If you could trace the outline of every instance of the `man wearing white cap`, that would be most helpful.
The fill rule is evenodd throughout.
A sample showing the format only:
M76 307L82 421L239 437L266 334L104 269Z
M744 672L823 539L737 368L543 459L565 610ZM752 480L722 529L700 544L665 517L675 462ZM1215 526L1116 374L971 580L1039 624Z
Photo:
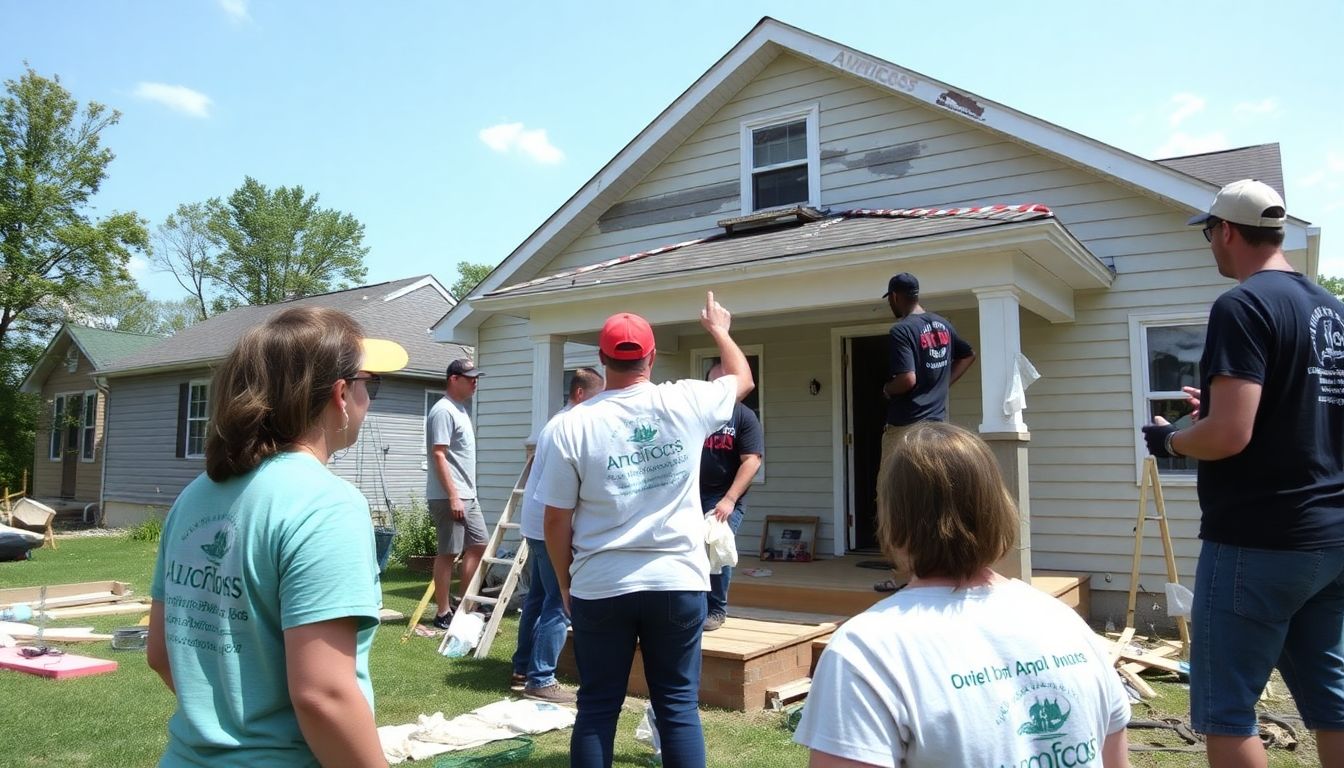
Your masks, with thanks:
M1240 283L1214 301L1200 365L1201 389L1189 388L1193 426L1180 430L1159 417L1142 429L1150 453L1159 457L1197 458L1202 548L1197 568L1192 624L1191 677L1192 725L1206 736L1209 761L1212 766L1264 766L1267 760L1259 738L1255 705L1275 665L1281 670L1307 727L1315 731L1322 765L1344 765L1344 578L1344 304L1291 267L1282 251L1287 211L1279 193L1261 182L1245 179L1223 187L1208 212L1189 221L1202 226L1221 274Z

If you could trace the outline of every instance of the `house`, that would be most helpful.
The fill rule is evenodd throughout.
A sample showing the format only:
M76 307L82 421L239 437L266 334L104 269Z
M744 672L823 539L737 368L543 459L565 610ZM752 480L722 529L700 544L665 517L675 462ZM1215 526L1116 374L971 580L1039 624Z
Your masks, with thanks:
M450 361L467 353L461 346L433 343L427 331L454 303L446 289L433 276L419 276L268 305L239 307L188 328L154 346L97 372L107 394L108 421L113 425L104 449L106 471L101 493L107 526L125 526L166 510L186 484L202 472L212 366L224 359L244 332L280 310L295 306L322 306L345 311L355 318L369 336L394 339L409 352L409 364L402 372L386 375L355 446L332 457L331 468L362 490L375 510L406 503L414 496L423 497L426 466L424 420L429 407L443 394L445 369Z
M881 297L890 275L907 270L921 278L923 305L946 315L977 349L979 361L952 391L951 419L981 434L994 447L1024 514L1020 547L1003 566L1015 573L1050 570L1090 574L1094 613L1115 616L1128 587L1143 449L1137 428L1157 412L1175 419L1185 414L1180 384L1192 382L1209 306L1231 283L1218 275L1204 238L1185 219L1206 208L1223 181L1253 175L1282 186L1276 144L1164 161L1145 159L871 55L766 17L655 119L437 324L434 338L476 347L478 364L492 373L478 391L478 480L484 508L499 511L525 457L523 446L557 407L565 369L580 362L565 345L592 344L607 314L635 310L653 323L659 351L655 380L701 375L714 348L696 321L708 288L735 314L733 333L758 367L757 404L765 431L765 459L738 542L741 552L756 552L766 515L817 515L816 551L830 557L871 550L886 332L893 319ZM1193 465L1174 459L1161 467L1179 570L1190 584L1198 549ZM1293 217L1284 247L1290 260L1307 275L1317 272L1320 230ZM1140 571L1145 592L1159 592L1166 579L1159 545L1151 541Z
M98 503L103 470L106 393L100 391L96 381L96 371L163 341L162 337L63 324L20 386L21 392L39 394L42 400L36 431L31 494L57 508L82 507Z

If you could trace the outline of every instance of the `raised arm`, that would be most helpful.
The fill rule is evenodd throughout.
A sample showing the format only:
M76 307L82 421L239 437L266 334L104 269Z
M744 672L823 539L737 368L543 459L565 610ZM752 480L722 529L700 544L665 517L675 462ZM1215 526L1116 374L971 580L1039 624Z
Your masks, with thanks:
M714 340L718 348L720 356L720 363L726 374L735 376L737 383L737 401L741 401L754 389L755 385L747 359L739 347L729 334L731 313L715 301L713 292L709 291L707 295L705 307L701 313L700 323Z

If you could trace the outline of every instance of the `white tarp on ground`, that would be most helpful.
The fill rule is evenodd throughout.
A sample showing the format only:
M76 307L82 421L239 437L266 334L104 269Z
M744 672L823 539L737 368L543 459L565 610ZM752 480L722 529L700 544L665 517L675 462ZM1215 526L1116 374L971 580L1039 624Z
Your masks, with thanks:
M379 727L378 732L384 754L389 763L397 764L407 760L423 760L445 752L475 748L491 742L571 727L576 717L575 710L550 703L524 699L500 701L447 720L441 712L419 716L416 723Z

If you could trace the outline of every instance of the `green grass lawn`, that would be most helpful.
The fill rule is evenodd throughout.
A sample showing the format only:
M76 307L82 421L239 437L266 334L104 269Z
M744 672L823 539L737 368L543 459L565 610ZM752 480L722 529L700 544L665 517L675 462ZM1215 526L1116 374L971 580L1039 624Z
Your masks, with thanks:
M145 664L143 652L118 652L101 643L66 646L72 650L121 662L117 673L58 682L0 670L0 763L6 766L141 766L154 764L166 741L165 723L173 710L173 698ZM506 620L487 660L445 659L436 654L438 640L415 637L401 645L404 623L386 625L377 635L370 659L379 725L412 722L417 715L440 711L450 717L504 698L516 636L516 617ZM0 563L0 588L105 580L129 581L138 594L147 594L156 546L122 537L62 538L59 550L37 550L32 561ZM793 744L777 713L744 714L706 708L703 713L709 761L716 768L779 768L807 765L806 750ZM1188 692L1178 681L1153 680L1159 698L1134 706L1134 718L1157 719L1175 717L1188 720ZM425 589L425 577L394 566L384 575L384 605L409 615ZM649 750L632 739L641 712L624 712L618 730L616 766L644 766ZM568 765L568 730L539 736L529 765L559 767ZM1206 765L1203 753L1134 753L1131 759L1136 768L1193 768ZM1295 751L1271 751L1270 766L1319 766L1309 732L1298 732L1304 744ZM105 632L134 623L135 615L62 622L66 625L93 626ZM1180 740L1168 732L1130 730L1131 743L1177 744ZM1264 705L1278 714L1296 715L1280 680L1273 688L1281 697Z
M144 652L113 651L104 643L63 646L72 651L117 660L121 667L113 674L57 681L0 670L0 764L7 766L96 766L100 768L154 765L164 746L167 721L174 708L173 698L145 663ZM436 654L438 639L414 637L401 645L404 622L386 625L377 633L370 661L376 700L376 721L381 725L411 722L417 715L442 711L447 718L505 698L516 634L516 618L506 619L487 659L446 659ZM60 538L58 550L36 550L32 561L0 563L0 588L106 580L130 581L137 594L147 595L157 545L116 537ZM745 714L706 708L703 713L710 765L732 768L780 768L807 765L806 750L792 743L778 713ZM426 577L394 566L383 576L384 605L409 615L425 589ZM632 738L641 713L630 710L621 716L616 747L616 766L644 766L650 751ZM567 767L569 730L536 736L536 748L527 765ZM113 616L55 623L51 626L93 626L104 632L136 623L137 616Z

